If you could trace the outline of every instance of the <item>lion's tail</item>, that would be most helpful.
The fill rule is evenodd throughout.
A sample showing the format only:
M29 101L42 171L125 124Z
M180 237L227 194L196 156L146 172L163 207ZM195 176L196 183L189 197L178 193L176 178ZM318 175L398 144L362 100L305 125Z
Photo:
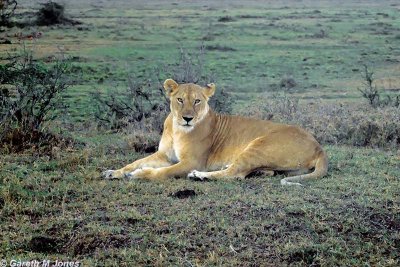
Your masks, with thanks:
M285 178L281 180L281 185L301 185L299 182L303 181L322 177L326 175L328 170L328 159L326 153L322 150L321 149L315 163L315 168L313 172L307 174L294 176Z

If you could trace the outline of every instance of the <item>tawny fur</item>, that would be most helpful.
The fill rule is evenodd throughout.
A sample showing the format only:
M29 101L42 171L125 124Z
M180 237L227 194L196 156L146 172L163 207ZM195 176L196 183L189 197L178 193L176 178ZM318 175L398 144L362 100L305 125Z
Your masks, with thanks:
M125 177L158 180L179 176L185 176L202 179L242 178L255 171L261 170L272 176L275 171L282 171L296 175L280 180L283 185L300 185L300 181L321 177L326 175L328 167L327 157L321 146L310 133L296 126L289 125L242 117L217 114L208 107L208 99L215 93L215 84L210 84L203 88L194 84L178 84L169 78L164 84L170 103L171 112L165 121L164 128L158 151L147 157L136 161L118 170L110 170L103 173L106 178L118 178ZM187 123L188 118L192 119Z

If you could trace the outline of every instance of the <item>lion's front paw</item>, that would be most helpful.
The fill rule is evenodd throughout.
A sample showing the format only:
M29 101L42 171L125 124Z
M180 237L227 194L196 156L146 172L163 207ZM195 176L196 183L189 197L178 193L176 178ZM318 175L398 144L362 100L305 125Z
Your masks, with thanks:
M186 176L190 179L203 181L207 179L207 177L204 172L196 171L198 170L194 170L192 171Z
M152 179L154 175L153 176L155 168L145 167L141 169L138 169L126 175L127 178L132 179L140 179L138 178L147 179Z

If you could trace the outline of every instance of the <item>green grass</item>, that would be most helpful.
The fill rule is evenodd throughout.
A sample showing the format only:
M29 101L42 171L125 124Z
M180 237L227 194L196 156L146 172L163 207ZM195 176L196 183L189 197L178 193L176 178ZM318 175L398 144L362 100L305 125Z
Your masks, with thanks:
M281 177L254 177L243 180L204 182L196 182L185 179L173 179L158 183L142 181L115 180L109 181L99 178L101 170L123 165L141 156L115 147L103 147L97 144L96 148L64 153L58 159L28 155L14 155L2 156L1 181L2 186L1 193L2 212L0 228L2 235L0 249L5 258L33 259L38 258L79 260L86 266L172 265L224 266L247 265L285 265L360 266L365 265L395 266L399 264L400 221L399 204L399 154L369 149L357 149L346 147L326 147L330 160L330 171L328 177L307 183L304 187L282 187L279 182ZM178 190L194 189L196 196L182 199L172 197Z

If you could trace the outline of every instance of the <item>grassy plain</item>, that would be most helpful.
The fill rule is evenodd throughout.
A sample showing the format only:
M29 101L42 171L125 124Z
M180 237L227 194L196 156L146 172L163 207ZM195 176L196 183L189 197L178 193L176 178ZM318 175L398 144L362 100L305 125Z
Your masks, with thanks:
M90 101L89 92L95 88L101 89L124 85L128 76L137 77L145 76L163 80L172 76L168 73L179 60L179 48L182 47L189 51L197 51L202 44L208 47L205 57L205 71L211 73L217 85L238 95L239 104L254 98L261 92L272 92L284 77L293 77L297 83L295 95L304 99L315 98L330 100L358 101L359 97L357 90L361 85L363 64L367 64L375 72L378 84L389 93L400 86L399 52L400 34L399 9L395 2L383 1L378 4L372 1L361 4L343 1L322 3L286 1L279 3L268 1L263 4L252 1L245 2L233 1L228 4L219 4L208 0L194 3L154 2L149 3L120 1L99 4L95 1L68 1L67 12L84 24L77 27L46 27L26 29L25 32L41 31L44 36L36 41L25 41L26 45L34 45L38 57L44 58L58 52L74 56L76 71L82 78L71 92L73 100L73 115L79 119L91 109L87 108ZM21 12L30 11L39 5L28 2L22 5ZM15 45L2 45L0 50L4 52L20 44L14 40ZM11 36L21 29L14 29L8 32ZM164 71L159 76L155 70L160 68Z
M77 80L67 97L70 108L59 127L87 145L65 151L53 150L50 154L42 155L30 151L20 154L5 154L0 156L0 256L9 259L28 259L78 260L85 266L286 266L398 266L400 262L400 153L396 150L332 146L325 146L330 157L330 171L326 178L311 182L300 188L279 186L280 177L255 177L244 180L209 182L196 182L180 179L159 183L140 181L105 181L100 178L101 170L116 168L143 156L134 151L125 135L96 132L91 125L92 100L89 92L98 89L105 91L126 86L127 77L150 77L155 80L169 78L179 59L179 47L196 52L202 44L206 47L205 71L211 73L217 86L233 93L238 100L234 110L237 114L261 94L271 95L278 91L281 80L286 77L292 77L298 85L289 93L306 104L315 101L326 103L338 102L349 105L363 101L357 89L362 86L362 65L367 64L373 69L383 94L395 94L400 86L400 5L394 1L333 2L295 1L232 1L221 3L202 1L187 3L168 1L151 1L132 3L128 1L72 1L67 3L67 13L84 24L76 26L33 27L22 29L12 28L3 33L13 44L0 46L2 56L21 47L14 33L42 31L42 38L33 41L25 40L27 47L34 47L38 58L43 59L58 53L65 53L72 57ZM21 13L32 11L39 4L21 0ZM183 199L173 196L177 191L192 189L196 195Z

